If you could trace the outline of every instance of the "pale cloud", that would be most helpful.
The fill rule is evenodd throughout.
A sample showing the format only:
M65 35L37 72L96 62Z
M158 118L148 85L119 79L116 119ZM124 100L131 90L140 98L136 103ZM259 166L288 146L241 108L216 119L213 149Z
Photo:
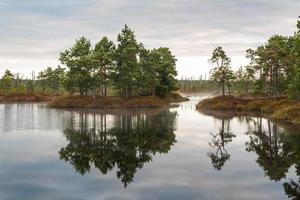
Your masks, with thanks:
M154 48L162 46L169 46L178 59L179 76L186 76L190 75L199 76L209 71L210 66L207 62L208 57L215 46L223 46L235 62L233 62L234 68L247 62L243 57L247 48L254 48L260 45L270 36L274 34L288 35L293 33L300 8L300 1L296 0L191 0L147 0L143 1L137 0L61 0L26 0L1 0L0 5L0 73L7 68L29 74L33 70L37 71L45 67L59 64L58 59L59 52L71 46L75 39L81 36L86 36L94 42L106 35L115 41L117 34L126 23L134 29L139 40L143 42L147 48ZM201 66L201 72L194 66Z

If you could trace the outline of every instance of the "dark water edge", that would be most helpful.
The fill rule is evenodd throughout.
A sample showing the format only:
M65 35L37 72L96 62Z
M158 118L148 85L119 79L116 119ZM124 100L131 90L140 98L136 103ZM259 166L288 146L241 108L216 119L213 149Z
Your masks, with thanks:
M216 118L204 115L196 111L195 105L201 97L191 97L191 101L182 103L177 108L157 109L137 109L133 111L125 110L110 112L94 112L75 110L61 110L51 109L42 104L0 104L0 193L1 199L205 199L289 199L299 199L300 155L300 131L296 128L288 128L264 118L254 117Z

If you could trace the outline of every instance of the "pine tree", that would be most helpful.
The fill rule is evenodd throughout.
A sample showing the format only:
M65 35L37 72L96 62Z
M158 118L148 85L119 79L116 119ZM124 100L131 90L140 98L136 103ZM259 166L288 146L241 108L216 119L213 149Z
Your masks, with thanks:
M92 53L91 42L84 37L80 37L76 42L72 48L66 50L60 54L60 61L69 68L69 70L66 76L66 85L69 90L74 91L77 87L81 95L87 95L89 90L93 85L93 80L91 76L91 72L93 69L94 62Z
M153 50L154 58L155 63L156 61L156 66L155 70L157 74L158 78L158 84L155 89L155 91L156 95L162 98L166 97L166 95L172 91L176 90L180 87L178 87L178 82L175 77L177 76L176 65L176 60L175 55L174 57L169 49L170 48L162 47L163 48L155 49Z
M4 73L4 74L1 79L1 86L2 90L6 93L9 93L10 89L12 88L13 84L14 75L8 70L7 69Z
M104 37L97 43L96 44L93 52L93 56L95 60L95 67L93 72L94 76L94 91L95 89L97 84L100 84L100 92L101 96L106 96L107 94L107 88L110 82L110 78L111 72L113 65L113 58L115 51L115 46L113 42L107 39L109 38L105 37Z
M115 89L117 90L122 97L128 98L133 96L137 85L137 81L139 73L138 55L140 50L140 46L137 41L134 33L126 24L124 28L118 36L118 44L116 50L115 58L116 64L113 75Z
M233 71L232 71L230 66L231 62L231 60L226 54L222 47L217 47L213 52L211 59L209 61L214 64L217 65L211 70L210 75L211 73L211 80L217 82L222 89L222 95L224 96L226 93L226 85L227 87L228 93L231 93L231 84L230 82L233 78Z
M289 85L288 92L289 90L289 97L292 99L300 100L300 69L297 70L299 71L297 71L295 76Z

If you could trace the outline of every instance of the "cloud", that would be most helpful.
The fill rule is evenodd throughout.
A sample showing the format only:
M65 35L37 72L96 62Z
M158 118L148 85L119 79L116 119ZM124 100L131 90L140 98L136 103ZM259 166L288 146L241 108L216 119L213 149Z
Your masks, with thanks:
M214 46L224 46L231 56L243 56L246 48L254 48L261 44L272 34L292 34L295 29L296 20L300 9L300 2L296 0L205 0L150 0L143 1L137 0L117 0L113 1L105 0L46 0L42 1L36 0L2 0L0 4L0 11L2 16L0 20L0 59L1 63L0 72L4 68L15 68L24 61L28 68L34 69L56 63L59 52L71 46L75 39L83 35L95 42L105 35L115 40L118 33L126 23L135 30L139 40L143 42L147 48L153 48L166 45L171 48L175 55L179 58L191 59L196 56L209 56ZM15 60L16 64L12 64L11 60Z

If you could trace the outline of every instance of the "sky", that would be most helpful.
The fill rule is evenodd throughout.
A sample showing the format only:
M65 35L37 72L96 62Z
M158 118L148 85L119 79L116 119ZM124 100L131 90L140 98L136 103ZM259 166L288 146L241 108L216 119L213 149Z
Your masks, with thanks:
M300 0L294 0L62 0L0 0L0 75L6 69L22 73L26 78L33 71L37 72L49 66L56 67L59 63L58 59L59 53L72 46L76 38L83 36L87 37L94 43L106 36L115 41L118 34L126 23L135 31L138 41L143 42L146 48L157 48L163 46L169 47L177 59L178 78L185 77L192 77L196 78L207 76L212 67L208 60L214 48L221 45L232 59L232 67L236 69L248 63L245 57L245 50L249 48L255 48L264 43L273 34L292 35L296 29L296 23L300 9Z

